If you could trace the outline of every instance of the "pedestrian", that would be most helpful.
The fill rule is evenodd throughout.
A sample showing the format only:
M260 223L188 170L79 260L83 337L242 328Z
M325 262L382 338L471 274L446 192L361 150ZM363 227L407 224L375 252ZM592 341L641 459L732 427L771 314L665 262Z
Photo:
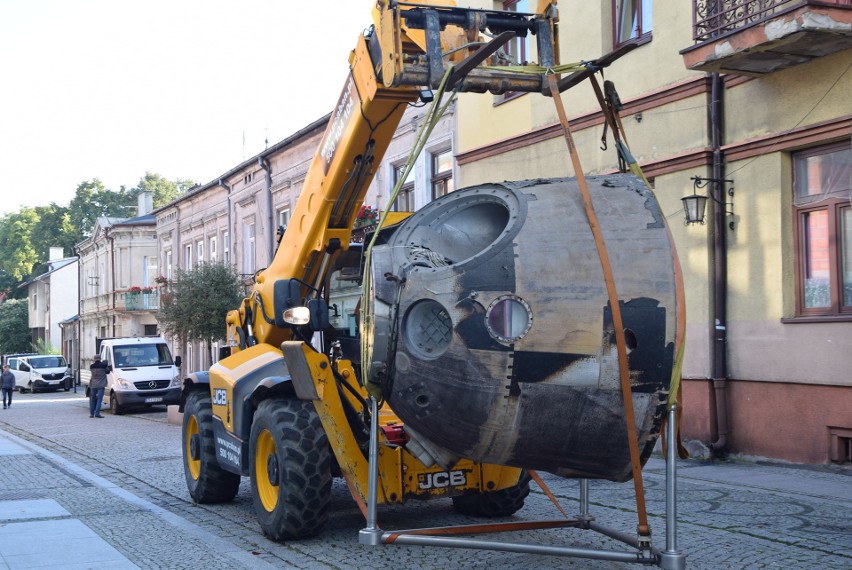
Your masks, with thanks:
M14 374L10 371L10 367L7 363L3 368L2 376L0 376L0 387L2 388L3 408L11 407L12 399L12 395L16 383Z
M89 386L90 408L90 418L103 418L100 412L105 388L107 384L107 374L110 368L108 364L102 362L100 355L94 355L94 362L90 365L91 376Z

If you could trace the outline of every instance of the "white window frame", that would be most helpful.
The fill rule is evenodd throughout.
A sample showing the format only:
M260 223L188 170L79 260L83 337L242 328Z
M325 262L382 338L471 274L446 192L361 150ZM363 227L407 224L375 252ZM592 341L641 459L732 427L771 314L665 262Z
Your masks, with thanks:
M217 248L217 236L211 236L209 239L209 257L211 262L216 262L218 253Z

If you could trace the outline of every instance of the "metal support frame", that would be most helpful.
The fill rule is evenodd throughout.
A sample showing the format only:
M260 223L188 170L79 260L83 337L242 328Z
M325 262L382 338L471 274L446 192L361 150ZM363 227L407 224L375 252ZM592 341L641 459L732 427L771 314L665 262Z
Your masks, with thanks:
M580 479L580 512L575 524L565 525L595 531L634 548L633 551L604 550L454 537L439 534L443 529L435 529L435 534L429 534L431 529L415 529L386 532L379 527L377 520L378 464L378 425L376 401L371 398L371 435L369 447L369 467L367 509L367 526L359 532L359 543L367 545L395 544L450 547L572 557L651 565L668 570L684 570L686 566L686 555L677 548L676 467L677 454L676 435L676 404L672 405L668 415L666 435L667 446L666 453L666 542L664 551L642 545L638 537L595 523L589 509L589 479Z

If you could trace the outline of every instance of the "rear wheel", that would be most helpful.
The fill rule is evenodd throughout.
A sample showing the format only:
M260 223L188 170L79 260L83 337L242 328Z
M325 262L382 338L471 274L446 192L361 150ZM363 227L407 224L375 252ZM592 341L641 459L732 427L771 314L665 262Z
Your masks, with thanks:
M328 520L331 480L331 453L326 435L312 403L300 400L272 399L261 402L251 428L249 462L254 508L264 534L275 541L306 538L318 534Z
M457 512L471 516L488 518L510 516L522 508L525 500L531 490L529 485L531 478L525 469L522 473L517 484L507 488L492 492L459 496L452 499L454 508Z
M230 501L236 496L240 483L240 475L224 470L218 463L215 450L212 409L210 393L205 390L193 390L188 395L184 409L183 426L183 461L186 483L192 499L198 503L217 503Z

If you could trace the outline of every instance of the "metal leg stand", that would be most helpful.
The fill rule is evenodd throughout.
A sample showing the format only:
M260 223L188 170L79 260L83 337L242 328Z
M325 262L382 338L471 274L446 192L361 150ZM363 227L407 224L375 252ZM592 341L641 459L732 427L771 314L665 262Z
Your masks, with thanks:
M667 570L682 570L686 568L686 555L677 550L677 507L676 503L677 495L676 466L677 452L676 415L677 405L673 404L669 413L667 429L666 480L666 546L664 551L659 554L660 567Z
M367 545L382 545L382 531L377 525L378 477L378 412L376 399L371 397L370 401L371 409L371 424L369 448L367 513L367 527L359 531L359 543Z
M588 529L594 518L589 511L589 480L584 478L579 480L580 488L580 494L579 498L580 504L580 513L577 517L577 519L581 524L581 528L585 528Z

